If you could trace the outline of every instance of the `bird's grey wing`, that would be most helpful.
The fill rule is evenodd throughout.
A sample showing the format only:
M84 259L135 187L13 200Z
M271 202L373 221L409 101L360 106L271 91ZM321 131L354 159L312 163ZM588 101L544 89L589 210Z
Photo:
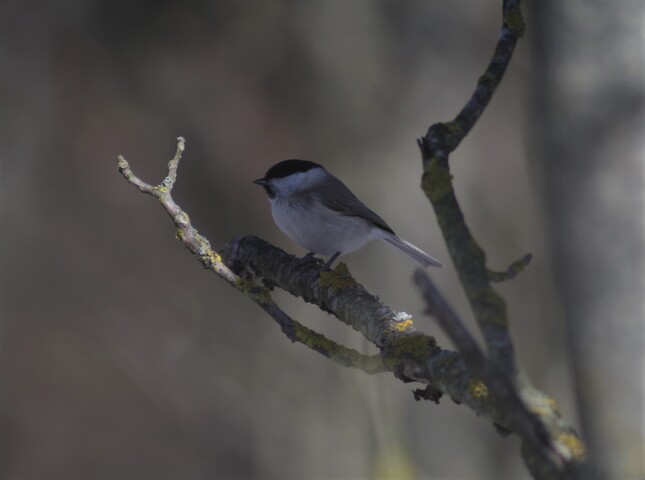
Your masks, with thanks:
M373 223L387 232L394 233L390 226L379 216L358 199L344 183L335 177L331 177L326 179L325 183L314 186L310 193L320 201L323 206L341 215L353 216L365 219Z

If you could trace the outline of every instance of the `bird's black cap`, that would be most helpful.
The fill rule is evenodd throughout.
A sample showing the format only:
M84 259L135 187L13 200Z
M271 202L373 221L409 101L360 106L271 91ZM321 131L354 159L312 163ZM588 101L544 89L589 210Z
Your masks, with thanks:
M302 173L310 170L314 168L322 168L322 166L316 163L310 161L295 159L288 159L280 162L270 168L262 179L257 180L253 183L263 184L262 183L272 179L283 178L295 173Z

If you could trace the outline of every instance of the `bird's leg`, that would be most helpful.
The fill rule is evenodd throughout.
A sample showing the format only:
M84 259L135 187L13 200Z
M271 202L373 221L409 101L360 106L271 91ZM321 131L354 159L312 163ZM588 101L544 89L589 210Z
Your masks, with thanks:
M326 270L330 269L331 266L336 259L340 256L341 252L339 251L338 251L332 255L325 264L323 269Z

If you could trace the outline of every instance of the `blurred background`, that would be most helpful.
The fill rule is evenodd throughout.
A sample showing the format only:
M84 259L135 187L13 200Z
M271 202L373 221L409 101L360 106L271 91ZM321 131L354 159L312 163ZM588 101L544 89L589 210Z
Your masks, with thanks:
M453 119L487 65L499 33L501 1L473 0L445 2L343 0L146 2L77 0L63 2L3 0L0 9L1 222L0 478L15 480L60 479L364 479L527 479L516 438L501 438L490 424L445 398L440 405L413 401L412 388L387 375L371 376L339 366L283 336L276 325L251 302L200 267L174 237L174 226L159 205L126 183L116 171L116 154L124 154L140 178L153 184L162 180L180 134L188 143L174 195L198 228L216 247L241 234L256 234L297 255L305 253L275 228L263 190L250 183L283 158L304 158L324 164L404 237L448 264L446 269L430 272L458 311L475 328L429 204L420 190L421 161L415 140L434 122ZM645 70L642 2L526 1L527 37L520 42L505 80L479 123L451 158L457 194L471 230L486 252L490 268L501 269L528 252L535 254L531 266L519 277L498 287L506 300L518 355L534 383L557 399L565 419L581 431L590 445L591 468L598 478L637 479L643 476L643 75ZM373 244L344 259L358 280L393 308L414 315L416 326L451 345L427 317L410 279L415 264L387 245ZM375 351L359 335L288 294L276 292L275 298L295 319L365 353Z

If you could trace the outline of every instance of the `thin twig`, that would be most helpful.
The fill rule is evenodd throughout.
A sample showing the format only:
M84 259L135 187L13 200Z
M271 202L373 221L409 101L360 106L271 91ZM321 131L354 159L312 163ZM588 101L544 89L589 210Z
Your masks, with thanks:
M513 262L506 270L501 272L489 270L488 273L490 282L497 283L505 281L514 278L525 269L526 266L528 266L532 258L532 254L527 254L519 259Z
M458 131L452 136L448 151L453 151L474 126L491 100L504 75L509 64L518 40L524 34L525 26L520 7L521 0L504 0L502 9L503 21L500 36L489 64L484 74L479 78L475 89L471 97L453 121L454 125L458 127Z

